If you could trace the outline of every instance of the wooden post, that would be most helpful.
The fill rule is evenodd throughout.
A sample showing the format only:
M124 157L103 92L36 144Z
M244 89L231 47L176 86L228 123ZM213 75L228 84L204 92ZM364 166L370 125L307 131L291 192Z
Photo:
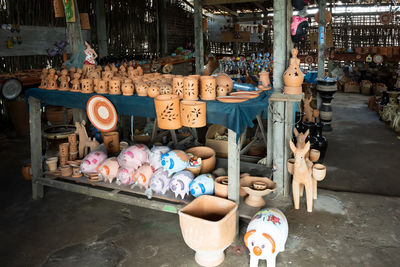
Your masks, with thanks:
M159 18L160 36L161 56L164 57L168 55L168 43L167 26L166 7L166 1L160 0L159 0L158 5L159 12L158 14Z
M274 0L273 4L274 12L273 22L274 38L273 51L274 61L273 84L273 88L274 92L279 93L283 91L283 74L286 68L286 62L287 32L287 23L286 10L287 6L284 4L282 4L282 0ZM280 111L283 113L283 110Z
M202 75L204 71L204 52L203 41L202 20L202 6L200 0L194 0L194 22L195 44L195 60L196 74L198 74Z
M239 205L240 195L239 197L240 179L240 148L236 140L237 135L235 131L228 129L228 198L235 202ZM236 221L237 225L236 230L236 237L239 232L239 212L237 212L237 216Z
M72 54L74 54L78 51L79 47L79 43L83 43L80 21L79 16L79 12L78 7L77 0L72 0L70 1L74 1L75 12L76 20L75 22L67 22L67 38L69 45L70 45Z
M104 0L96 0L95 6L96 10L96 15L97 33L98 45L99 49L98 54L99 54L99 58L102 58L108 55L108 40L106 28L106 22L105 13Z
M319 3L319 26L318 33L319 31L318 38L318 79L323 79L325 75L325 52L326 28L325 30L326 24L326 0L320 0ZM321 106L322 101L318 93L317 98L317 107Z
M38 179L42 177L42 150L41 127L41 121L40 102L37 98L29 97L29 113L30 135L31 161L32 167L32 195L33 199L43 198L43 185L38 183Z
M291 51L294 47L294 44L291 37L290 26L291 28L290 21L291 23L291 18L293 14L293 8L292 3L291 1L287 1L287 6L286 10L287 18L286 30L287 28L286 36L287 34L286 41L287 39L286 48L285 66L285 70L288 66L288 63L291 56Z

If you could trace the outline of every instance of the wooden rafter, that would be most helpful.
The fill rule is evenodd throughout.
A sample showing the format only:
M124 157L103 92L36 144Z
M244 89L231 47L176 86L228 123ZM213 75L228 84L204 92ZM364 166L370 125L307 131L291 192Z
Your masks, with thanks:
M245 3L256 2L260 2L260 0L202 0L202 2L203 6L208 5L213 5L230 4Z
M254 2L255 5L263 11L267 12L266 11L268 10L264 7L266 6L264 6L259 2ZM261 2L263 2L262 0Z
M230 9L222 5L215 5L216 8L217 6L217 8L222 10L234 16L239 16L239 14L237 12Z

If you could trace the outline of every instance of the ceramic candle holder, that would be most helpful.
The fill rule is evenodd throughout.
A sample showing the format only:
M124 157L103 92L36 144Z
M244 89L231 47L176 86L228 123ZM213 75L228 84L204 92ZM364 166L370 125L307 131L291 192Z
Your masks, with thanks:
M200 96L202 100L215 100L216 98L216 81L214 77L210 76L201 76L200 80L201 82L201 94Z
M185 77L180 76L178 77L174 77L173 80L173 94L176 95L181 99L183 98L183 92L184 84L183 86L184 78Z
M147 84L142 82L143 83L138 83L136 86L136 91L138 96L147 96L147 92L149 87Z
M108 80L104 80L104 79L99 81L98 86L97 93L102 94L107 94L108 92Z
M181 122L180 109L180 104L179 97L175 95L158 95L154 100L155 108L157 116L157 122L160 129L172 130L181 128L182 126Z
M160 96L160 90L158 86L152 85L154 86L150 86L147 91L147 95L152 98L154 98L158 96L159 94Z
M196 101L183 100L180 104L180 108L182 125L186 127L188 127L197 128L206 126L206 102Z
M189 76L184 78L183 98L185 100L197 100L198 98L198 79Z
M93 90L93 86L92 79L81 79L81 92L84 93L91 93L95 92Z
M120 85L120 80L118 79L114 79L109 81L109 94L116 95L117 95L121 94Z

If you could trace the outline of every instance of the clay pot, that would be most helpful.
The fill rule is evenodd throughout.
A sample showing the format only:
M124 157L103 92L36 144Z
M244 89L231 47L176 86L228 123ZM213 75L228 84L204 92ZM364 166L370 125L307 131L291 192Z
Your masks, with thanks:
M31 163L29 163L25 164L22 168L22 174L25 180L31 180L32 178L32 176Z
M81 82L81 92L84 93L91 93L95 92L93 90L93 84L91 79L81 79L80 84Z
M225 257L224 250L233 242L237 228L236 221L237 204L230 200L208 195L202 195L195 199L185 207L179 211L179 217L181 230L185 243L192 249L196 251L195 259L198 264L204 266L216 266L222 263Z
M295 87L291 86L284 86L284 93L287 94L301 94L302 92L302 87L300 86L296 86L298 87L294 86Z
M72 174L72 170L71 166L67 165L62 167L61 168L61 176L66 177L71 176Z
M101 94L105 94L108 93L108 80L100 80L97 87L97 93Z
M183 99L186 100L197 100L198 98L198 81L196 78L187 76L189 77L187 77L184 78Z
M121 141L120 144L120 151L121 151L126 148L129 147L129 143L125 141Z
M154 101L157 118L158 128L168 130L173 130L178 129L182 127L181 121L180 110L180 106L179 97L175 95L160 95L153 99Z
M228 87L220 85L221 86L217 86L217 97L223 96L227 96L228 92Z
M114 79L109 81L109 94L113 95L117 95L121 94L120 85L120 80L118 79Z
M74 161L72 160L76 160L78 156L78 152L77 151L75 152L70 152L69 155L69 160Z
M120 148L119 139L119 132L114 131L112 132L103 132L102 135L103 141L105 145L108 154L109 153L115 153L119 152Z
M201 82L201 96L200 96L202 100L215 100L216 98L216 81L214 77L210 76L202 76L200 80Z
M179 77L174 77L173 80L173 94L176 95L181 99L183 98L184 79L185 78L181 76Z
M105 80L111 80L113 77L113 72L111 71L103 71L102 74L102 79Z
M190 153L202 159L202 167L200 172L201 174L210 173L214 170L216 162L216 153L212 148L205 146L198 146L186 150L185 153Z
M322 181L325 178L326 174L326 167L324 165L320 164L315 164L313 165L312 174L314 179L318 181Z
M261 82L264 87L270 86L271 82L270 84L269 72L267 72L264 70L260 72L259 75L260 78L259 78Z
M287 160L287 166L288 172L292 175L293 175L294 169L295 159L293 158L291 158Z
M81 177L82 175L80 170L80 166L73 166L72 169L72 177L77 178Z
M230 92L232 91L233 86L233 82L231 78L227 75L225 74L221 74L216 77L217 91L218 94L218 88L221 86L226 87L227 91Z
M228 198L228 176L220 176L215 179L214 184L215 195L219 197L226 198ZM244 188L240 187L239 195L242 197L246 196L248 194L242 189ZM243 177L242 175L241 178Z
M246 176L242 178L240 182L242 187L245 192L249 194L249 196L245 198L245 203L250 206L255 207L261 207L265 206L265 201L262 197L272 192L276 189L277 185L276 183L269 179L265 177L260 177ZM263 183L267 186L263 189L257 189L253 186L256 185L257 188L264 188Z
M149 87L148 86L146 83L138 83L136 86L136 91L138 96L147 96L147 92Z
M296 48L293 48L291 52L292 52L292 58L290 59L290 63L288 68L284 73L283 78L285 86L292 87L301 87L302 84L304 79L304 74L301 72L300 67L300 61L297 57L298 51Z
M59 152L60 156L68 156L69 150L69 143L63 143L59 145Z
M132 82L124 82L121 87L121 88L123 95L128 96L129 96L133 95L134 91L134 86Z
M59 160L60 162L60 167L62 167L66 165L69 157L68 155L64 156L60 156Z
M154 98L158 96L159 94L160 96L160 91L158 86L152 85L154 86L151 86L148 88L147 95L152 98Z
M58 158L56 157L50 157L52 158L48 158L46 161L46 163L48 166L49 171L55 171L57 168L57 164Z
M311 149L310 152L309 157L310 161L314 162L318 161L318 160L320 156L320 151L316 149Z
M183 100L180 104L180 108L182 125L186 127L198 128L206 126L206 102L196 101Z

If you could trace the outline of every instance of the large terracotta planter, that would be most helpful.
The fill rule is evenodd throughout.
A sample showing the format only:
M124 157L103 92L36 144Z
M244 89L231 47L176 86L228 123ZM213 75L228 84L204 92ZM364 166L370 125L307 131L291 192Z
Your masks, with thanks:
M210 76L201 76L200 80L201 84L201 96L200 96L202 100L215 100L216 98L216 81L214 77Z
M185 243L192 249L196 251L195 260L200 266L217 266L223 262L225 257L224 251L234 240L236 229L236 220L237 204L229 200L209 195L201 195L179 211L179 217L181 230Z
M185 153L190 153L202 159L202 167L200 173L202 174L206 173L210 173L214 170L216 162L216 153L212 148L205 146L197 146L199 147L194 147L186 150Z
M180 104L181 120L183 126L188 127L197 128L206 126L206 102L196 101L183 100Z
M179 77L174 77L173 80L173 94L176 95L181 99L183 98L183 92L184 84L183 86L184 79L185 78L181 76Z
M218 87L222 86L227 88L228 92L231 92L233 87L233 82L231 78L227 75L225 74L221 74L216 77L217 90L218 88Z
M158 127L161 129L172 130L178 129L182 127L181 121L180 110L180 104L179 97L175 95L158 95L154 100L155 107L157 118Z
M198 98L198 79L194 78L196 77L191 77L189 76L184 78L184 84L183 95L183 99L188 100L197 100Z
M272 192L276 189L277 185L276 183L266 177L262 177L244 176L240 182L242 187L245 192L250 195L245 199L245 203L250 206L255 207L261 207L265 206L265 200L262 198L266 195Z

